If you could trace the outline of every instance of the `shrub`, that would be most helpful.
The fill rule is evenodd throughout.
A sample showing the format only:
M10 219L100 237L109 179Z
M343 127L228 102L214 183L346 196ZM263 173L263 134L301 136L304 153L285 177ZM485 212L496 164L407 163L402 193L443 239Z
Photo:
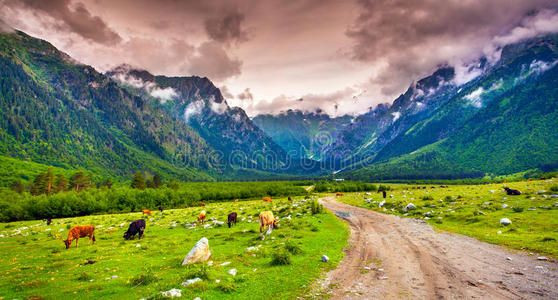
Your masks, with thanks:
M285 249L289 252L294 255L301 254L302 252L302 251L301 247L290 240L289 240L285 242Z
M78 281L88 281L92 279L92 277L88 274L84 272L82 272L77 278Z
M323 205L320 204L317 200L313 200L311 203L311 211L312 215L319 214L321 214L323 211Z
M558 185L554 185L550 187L550 190L554 192L558 192Z
M514 212L519 213L524 211L524 208L522 207L517 206L519 207L514 207L512 208Z
M137 276L133 277L130 281L130 285L133 286L137 286L141 285L145 286L157 280L156 276L149 270L144 270L142 273Z
M428 196L422 196L421 199L426 201L427 200L434 200L432 196L426 195Z
M291 258L289 253L285 250L281 250L274 252L272 255L272 259L270 263L272 266L285 265L290 265L291 263Z

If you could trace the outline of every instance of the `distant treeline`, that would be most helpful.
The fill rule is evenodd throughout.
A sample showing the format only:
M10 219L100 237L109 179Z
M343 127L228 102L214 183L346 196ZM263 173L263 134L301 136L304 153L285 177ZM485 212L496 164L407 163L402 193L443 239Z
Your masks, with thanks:
M289 182L198 182L187 183L175 181L171 181L156 188L141 189L128 187L114 187L106 186L85 188L80 190L74 189L47 194L43 193L34 196L28 191L19 192L6 188L0 189L0 222L23 220L81 216L95 214L138 211L142 209L154 209L161 205L164 209L195 206L202 202L207 203L213 201L227 201L268 196L273 197L303 195L307 194L306 190L302 187Z
M359 181L343 181L339 182L335 181L319 181L314 184L314 192L349 192L372 191L377 191L377 186L373 184Z

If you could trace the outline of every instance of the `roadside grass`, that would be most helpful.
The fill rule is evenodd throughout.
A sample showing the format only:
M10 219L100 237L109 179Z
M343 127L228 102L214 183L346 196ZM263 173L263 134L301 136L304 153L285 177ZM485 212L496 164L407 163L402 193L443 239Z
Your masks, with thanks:
M225 299L297 298L309 292L313 282L326 271L334 268L342 258L349 232L348 226L329 213L311 215L311 200L304 201L301 197L294 197L292 202L285 199L273 199L273 203L265 203L261 200L210 204L200 207L153 212L153 217L146 218L147 226L144 239L124 241L123 234L131 221L142 218L141 213L132 213L57 219L48 227L43 221L26 221L0 224L0 273L3 279L0 283L0 298L26 298L38 296L44 299L76 298L95 299L101 298L118 299L161 298L160 292L175 288L182 289L182 298ZM62 241L68 233L68 228L80 224L96 224L96 242L94 246L87 246L88 238L80 239L79 247L66 250ZM188 266L181 266L183 259L196 242L203 237L208 237L212 255L209 260L213 263L200 263ZM272 210L280 219L280 226L263 240L259 230L258 219L259 211ZM206 210L208 228L198 226L192 228L197 216L202 210ZM229 229L226 223L227 214L234 211L238 212L238 224ZM275 253L281 253L291 264L272 264ZM199 276L203 281L184 287L181 283ZM321 254L327 254L331 260L327 263L321 262ZM233 268L237 270L236 276L228 275L227 271ZM224 222L223 225L214 224L214 220ZM258 247L253 251L247 251L247 247ZM89 260L96 263L86 264Z
M520 190L523 195L515 196L508 196L503 189L504 184L468 185L451 185L446 188L442 188L438 185L422 185L388 184L393 189L388 191L385 203L379 208L380 203L384 200L381 194L351 193L336 198L340 201L352 205L386 213L425 220L436 228L473 237L483 241L508 247L552 256L558 259L558 198L552 198L557 192L551 189L558 184L556 177L548 180L527 181L508 183L507 187ZM500 224L501 218L507 218L512 221L512 225L506 226ZM414 203L417 209L407 211L403 209L410 203ZM371 199L369 204L364 199Z

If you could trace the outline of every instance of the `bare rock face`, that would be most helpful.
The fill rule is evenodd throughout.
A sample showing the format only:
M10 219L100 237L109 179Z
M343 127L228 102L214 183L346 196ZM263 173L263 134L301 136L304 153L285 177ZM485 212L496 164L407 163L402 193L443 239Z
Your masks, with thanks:
M210 258L211 253L209 249L209 243L207 238L204 237L198 241L190 251L185 258L182 264L183 265L193 264L193 263L206 261Z

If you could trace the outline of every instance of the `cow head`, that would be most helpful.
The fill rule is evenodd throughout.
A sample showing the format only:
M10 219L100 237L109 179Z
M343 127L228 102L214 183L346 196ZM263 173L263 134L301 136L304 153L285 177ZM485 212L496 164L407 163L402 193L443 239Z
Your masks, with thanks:
M65 243L66 249L69 249L71 244L71 243L72 242L67 239L63 241Z
M126 232L125 232L123 236L125 240L129 240L131 237L128 231Z
M279 225L279 223L278 225L279 219L276 218L274 219L272 225L273 223L273 229L277 229Z

